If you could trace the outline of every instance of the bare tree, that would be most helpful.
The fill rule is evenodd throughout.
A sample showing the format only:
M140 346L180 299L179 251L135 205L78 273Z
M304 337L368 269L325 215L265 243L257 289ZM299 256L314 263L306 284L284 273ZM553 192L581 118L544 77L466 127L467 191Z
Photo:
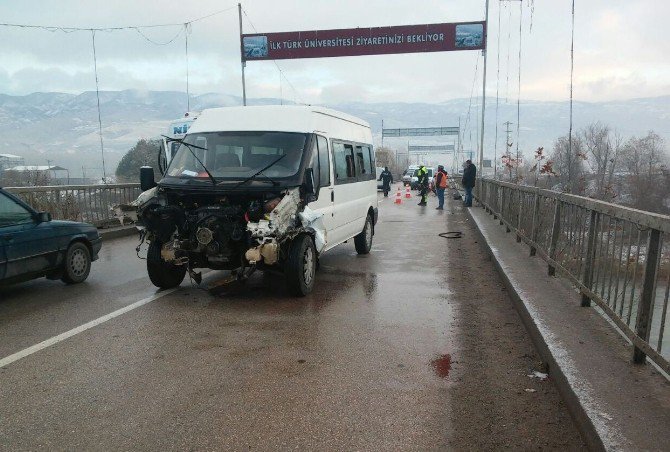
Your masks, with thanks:
M551 158L554 163L553 167L561 187L562 191L573 194L582 194L584 191L584 163L585 157L583 140L579 135L572 138L572 149L570 149L569 136L566 135L557 139L552 152Z
M593 185L592 196L598 199L605 200L611 200L615 195L611 182L616 169L621 140L617 134L613 134L618 138L615 139L609 126L596 122L584 128L578 135L581 140L585 150L584 154L587 163L590 168L594 184Z
M375 158L377 167L388 167L390 171L394 174L399 174L403 170L398 165L396 161L396 151L386 147L379 147L375 149Z
M627 194L625 202L638 209L662 213L670 211L667 204L670 193L670 176L668 168L668 156L665 150L663 139L651 130L645 137L641 138L634 137L628 140L622 149L622 165L625 171L626 188Z
M49 171L43 171L33 170L21 171L5 170L2 179L2 185L9 187L43 186L49 185L51 178Z

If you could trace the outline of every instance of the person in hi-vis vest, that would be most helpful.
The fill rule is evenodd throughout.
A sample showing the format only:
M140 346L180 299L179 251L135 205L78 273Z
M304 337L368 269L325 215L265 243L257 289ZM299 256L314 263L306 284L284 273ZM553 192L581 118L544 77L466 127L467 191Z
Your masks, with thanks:
M427 198L429 185L429 181L428 172L425 166L426 165L422 165L417 171L418 184L420 192L420 202L417 204L420 206L427 206Z
M448 188L448 174L444 169L444 165L439 165L437 173L435 179L435 187L438 200L439 204L436 210L443 210L444 207L445 193L446 188Z

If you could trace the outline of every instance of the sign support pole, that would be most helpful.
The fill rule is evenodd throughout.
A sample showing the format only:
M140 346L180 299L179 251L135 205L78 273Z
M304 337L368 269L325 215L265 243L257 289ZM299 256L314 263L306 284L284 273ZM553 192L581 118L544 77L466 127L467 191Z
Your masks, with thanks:
M243 35L242 12L241 3L238 3L239 24L240 38L241 65L242 85L243 106L247 106L246 95L245 71L246 61L245 63L244 52Z
M486 24L483 53L484 57L483 68L483 78L482 101L481 127L480 146L478 160L480 175L483 170L484 135L486 102L486 89L487 67L488 32L489 6L489 0L485 0L485 22Z

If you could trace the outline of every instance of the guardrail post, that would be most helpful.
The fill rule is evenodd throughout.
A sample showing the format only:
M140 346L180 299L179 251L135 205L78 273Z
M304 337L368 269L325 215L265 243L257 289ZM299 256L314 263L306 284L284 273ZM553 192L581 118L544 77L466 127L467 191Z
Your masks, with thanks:
M499 224L502 225L504 224L505 201L506 197L506 191L505 187L502 187L501 190L500 205L500 209Z
M556 257L556 252L557 244L559 239L560 227L561 202L557 197L554 212L552 231L551 238L549 250L549 258L555 261ZM556 271L556 267L550 264L548 266L548 276L554 276Z
M523 200L524 192L521 190L517 190L518 192L518 212L517 219L516 236L516 240L519 244L521 241L521 222L523 210Z
M587 251L585 261L583 279L583 285L590 290L591 289L593 274L593 266L595 258L596 244L596 235L597 227L596 223L598 218L596 210L591 210L587 244ZM581 307L591 307L591 299L586 294L582 294L581 299Z
M661 252L660 248L661 240L661 231L656 229L651 229L649 235L647 246L647 252L642 290L638 306L635 328L636 334L647 343L649 341L650 330L656 284L657 271ZM646 361L646 355L642 350L635 346L633 354L633 363L642 364Z
M533 208L532 223L531 235L530 256L535 256L537 251L535 245L537 241L539 212L539 190L536 188L535 193Z
M499 188L500 188L497 184L494 189L494 192L492 205L493 217L494 219L498 219L499 214L498 216L499 207L498 209L499 193Z

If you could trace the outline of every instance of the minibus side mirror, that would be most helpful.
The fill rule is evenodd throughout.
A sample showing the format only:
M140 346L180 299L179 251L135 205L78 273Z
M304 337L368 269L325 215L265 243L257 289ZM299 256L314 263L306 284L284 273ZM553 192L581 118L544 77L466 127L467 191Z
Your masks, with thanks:
M306 168L304 175L304 182L303 184L307 203L317 200L317 196L314 178L314 172L312 168Z
M140 169L140 187L143 192L155 187L157 185L155 181L154 174L154 169L149 166L142 166Z

